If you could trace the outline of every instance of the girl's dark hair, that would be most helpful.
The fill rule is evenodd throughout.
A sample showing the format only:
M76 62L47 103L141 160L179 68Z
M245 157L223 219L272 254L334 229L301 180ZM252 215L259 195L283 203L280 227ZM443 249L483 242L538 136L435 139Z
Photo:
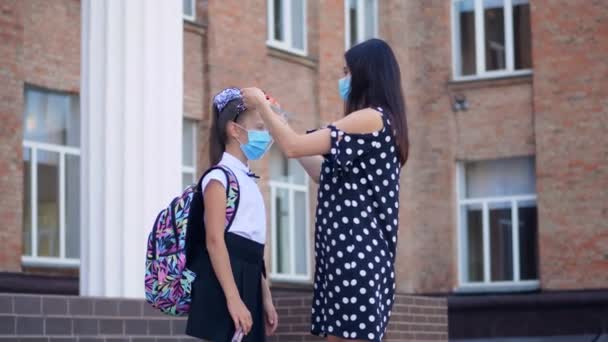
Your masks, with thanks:
M378 39L371 39L354 46L345 53L345 59L351 75L351 89L345 107L345 115L364 108L373 107L381 107L387 110L392 124L399 151L401 165L405 164L408 158L409 144L405 103L402 89L400 69L393 51L385 41Z
M227 141L226 126L230 121L236 121L243 112L243 106L242 99L234 99L226 104L222 111L220 112L215 104L212 104L212 123L209 136L209 158L211 165L217 165L220 161L225 150Z

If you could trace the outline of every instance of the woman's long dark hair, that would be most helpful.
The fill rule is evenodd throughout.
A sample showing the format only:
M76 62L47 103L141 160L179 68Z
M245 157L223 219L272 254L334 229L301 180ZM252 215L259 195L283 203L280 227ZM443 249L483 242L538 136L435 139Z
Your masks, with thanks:
M220 112L215 104L212 104L212 123L209 136L209 158L211 165L217 165L220 161L225 150L227 141L226 126L230 121L236 121L240 114L242 114L242 99L236 99L231 101L225 106L221 112Z
M386 109L392 124L398 144L400 159L402 166L407 161L409 149L409 143L406 112L405 104L401 82L401 77L399 65L391 48L385 41L378 39L371 39L354 46L345 53L345 59L351 75L351 89L345 107L345 115L361 109L378 106Z

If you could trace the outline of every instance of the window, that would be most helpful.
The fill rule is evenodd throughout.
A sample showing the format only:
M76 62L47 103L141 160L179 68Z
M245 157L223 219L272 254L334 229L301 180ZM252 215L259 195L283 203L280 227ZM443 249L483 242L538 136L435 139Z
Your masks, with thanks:
M197 122L189 119L184 119L182 130L182 181L182 186L184 189L188 186L198 181L197 176L197 170L196 166L197 158Z
M531 72L532 65L531 56L531 42L530 9L529 0L453 0L452 21L453 59L454 73L455 79L461 79L485 77L495 77L518 74L526 74Z
M183 16L185 20L194 21L196 20L196 0L182 0L183 2Z
M463 163L459 165L458 172L459 248L459 268L460 286L462 290L504 289L511 290L516 288L529 289L538 287L537 243L537 214L535 188L535 175L534 158L521 157L509 159Z
M272 148L271 153L270 168L271 212L272 246L272 275L273 279L293 281L310 281L310 255L309 214L308 182L306 173L296 160L285 158L278 149Z
M345 48L348 49L356 44L377 36L378 34L378 4L377 0L345 0Z
M77 95L57 92L27 86L25 90L25 107L23 117L24 136L23 147L23 177L24 182L23 225L23 264L37 266L79 266L80 230L80 126L79 99Z
M306 55L307 51L306 0L268 0L268 45L280 49L299 55Z

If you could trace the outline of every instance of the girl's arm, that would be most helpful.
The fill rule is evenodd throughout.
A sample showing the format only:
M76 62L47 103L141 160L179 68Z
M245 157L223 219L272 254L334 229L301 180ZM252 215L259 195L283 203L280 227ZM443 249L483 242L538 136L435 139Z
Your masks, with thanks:
M315 183L319 183L319 179L321 170L321 166L323 161L323 157L318 155L316 156L312 156L302 157L298 158L299 163L300 163L310 177Z
M269 336L274 334L278 325L278 316L273 302L269 284L266 278L262 276L262 287L264 308L265 316L266 334Z
M244 88L242 92L245 104L247 108L256 108L259 112L278 146L288 158L297 158L307 156L314 156L323 155L329 153L331 148L330 129L321 129L309 134L301 134L297 133L278 115L271 109L270 104L263 92L257 88ZM337 128L343 131L356 134L361 133L370 133L381 129L383 125L381 117L375 110L367 108L354 112L334 123Z
M251 315L247 308L242 301L235 282L224 237L226 208L226 194L225 189L219 181L211 180L204 190L204 200L205 212L204 217L206 233L206 245L214 271L226 297L228 308L237 330L240 329L247 335L251 329L252 323Z

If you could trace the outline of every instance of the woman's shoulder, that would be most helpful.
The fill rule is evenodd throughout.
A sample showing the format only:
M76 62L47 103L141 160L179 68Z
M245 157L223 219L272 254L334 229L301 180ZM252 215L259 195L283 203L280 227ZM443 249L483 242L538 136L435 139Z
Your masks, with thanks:
M367 134L379 131L383 128L384 122L383 124L382 114L379 110L372 108L365 108L351 113L342 119L335 123L335 126L342 131L348 134Z

